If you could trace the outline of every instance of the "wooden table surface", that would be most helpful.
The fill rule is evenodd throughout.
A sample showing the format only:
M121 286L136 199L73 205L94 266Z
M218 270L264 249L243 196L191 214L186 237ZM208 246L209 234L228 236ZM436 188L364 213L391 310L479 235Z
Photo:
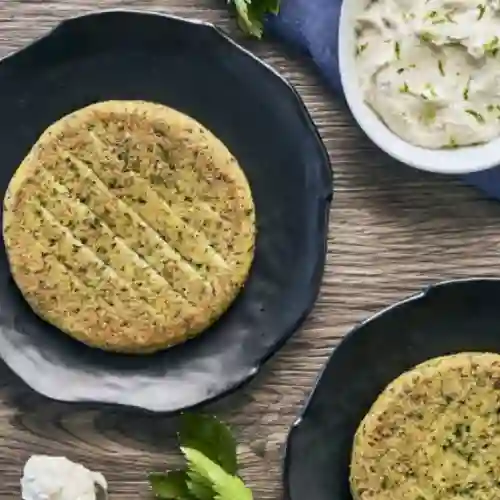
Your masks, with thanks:
M284 74L298 89L318 126L329 151L336 176L334 202L331 215L329 252L323 288L315 310L305 325L249 386L209 408L236 426L245 476L254 491L256 500L281 498L281 452L286 435L329 352L355 324L386 305L438 280L471 276L495 276L500 265L500 203L487 200L476 190L453 178L421 173L395 164L368 143L307 61L300 60L281 45L253 41L249 47ZM164 417L138 415L133 412L75 407L48 401L31 392L4 365L0 368L0 499L20 499L19 480L24 462L33 453L63 454L103 472L109 480L112 499L149 499L145 476L148 471L175 465L176 461L172 439L174 422ZM0 0L0 55L5 55L48 30L63 18L96 8L127 7L153 9L213 21L238 37L225 9L225 0L36 0Z

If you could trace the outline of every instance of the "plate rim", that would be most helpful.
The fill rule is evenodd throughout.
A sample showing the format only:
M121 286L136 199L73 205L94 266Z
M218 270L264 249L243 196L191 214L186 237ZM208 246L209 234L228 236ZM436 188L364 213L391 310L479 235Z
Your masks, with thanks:
M205 28L211 31L223 41L247 56L255 63L263 67L275 77L291 93L300 112L307 123L310 130L314 135L319 147L322 158L322 173L329 188L325 195L329 203L333 199L335 178L327 148L323 141L318 129L305 103L295 87L268 62L260 58L248 49L234 40L221 28L211 22L195 18L189 18L154 10L144 9L110 8L93 10L65 18L59 22L44 34L31 40L21 47L12 51L0 58L0 66L9 60L14 58L56 35L58 31L73 23L78 23L94 17L113 15L132 15L142 17L160 18L193 27Z
M488 277L467 277L463 278L448 279L435 282L421 288L421 290L386 306L354 325L344 336L331 352L315 378L311 389L304 401L298 414L287 433L284 446L281 463L282 474L281 476L285 500L296 500L293 495L290 480L292 462L291 451L293 448L294 437L300 428L304 419L306 418L315 395L322 378L328 366L332 363L337 352L340 347L351 339L357 332L368 324L378 319L385 314L402 307L410 303L416 303L426 298L429 294L438 289L475 283L496 283L500 285L500 278Z
M104 401L94 398L72 398L58 395L56 389L52 390L35 377L30 377L20 373L15 367L9 355L1 353L0 357L8 368L12 372L27 386L35 392L50 400L72 405L98 405L104 407L127 408L152 413L160 413L166 415L174 415L212 403L235 392L252 380L267 362L273 356L286 344L310 314L315 306L321 289L327 255L330 213L334 192L334 175L328 151L306 105L298 92L290 82L268 63L260 58L234 40L220 28L211 22L145 9L112 8L93 10L63 19L44 34L32 40L19 49L12 51L0 59L0 73L2 69L2 64L21 55L57 35L60 30L77 23L87 22L93 18L112 15L123 16L155 17L179 23L189 27L208 29L222 42L239 51L256 64L264 68L292 95L298 115L314 138L315 145L320 161L318 167L322 192L317 194L318 210L316 222L322 233L322 243L313 273L317 285L312 288L310 296L306 301L307 305L300 316L282 335L278 341L273 343L241 376L230 382L226 388L193 404L166 409L151 406L114 401Z

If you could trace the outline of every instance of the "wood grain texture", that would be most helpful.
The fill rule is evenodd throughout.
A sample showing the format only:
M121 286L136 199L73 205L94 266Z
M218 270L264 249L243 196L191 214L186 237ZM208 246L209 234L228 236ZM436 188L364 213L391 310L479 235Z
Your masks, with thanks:
M398 165L376 150L359 131L343 108L328 91L310 65L278 44L246 42L249 48L282 72L297 87L318 126L330 153L335 175L335 194L331 217L329 254L322 293L308 322L247 388L209 408L234 424L239 437L245 477L254 489L256 500L276 500L281 498L281 451L286 435L329 352L354 325L382 307L438 280L470 276L495 276L500 262L500 203L486 200L478 191L453 178L421 173ZM175 465L176 461L172 439L176 421L160 417L139 415L133 412L71 406L50 402L32 393L5 368L1 366L0 414L0 499L19 499L19 478L24 461L33 453L64 454L103 472L109 480L113 500L149 499L145 477L147 471ZM157 9L172 13L214 21L237 36L223 0L108 0L104 3L96 0L2 0L0 4L0 56L17 48L54 26L60 19L103 6Z

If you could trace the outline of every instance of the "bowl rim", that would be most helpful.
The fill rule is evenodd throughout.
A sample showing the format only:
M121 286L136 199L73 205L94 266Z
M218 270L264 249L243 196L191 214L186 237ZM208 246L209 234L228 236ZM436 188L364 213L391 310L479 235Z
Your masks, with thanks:
M338 55L340 79L346 102L355 120L362 130L376 146L398 161L414 168L429 172L445 174L465 174L490 169L500 164L500 136L487 143L475 146L467 146L454 149L430 149L417 146L405 141L389 129L369 106L365 103L359 86L355 61L354 42L354 17L366 0L344 0L341 7L338 32Z

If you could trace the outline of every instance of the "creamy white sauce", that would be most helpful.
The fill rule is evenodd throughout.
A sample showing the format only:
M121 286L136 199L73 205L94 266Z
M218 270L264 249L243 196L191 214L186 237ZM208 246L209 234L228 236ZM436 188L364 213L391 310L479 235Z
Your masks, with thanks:
M100 500L96 493L99 488L105 493L107 489L107 484L103 475L89 470L79 464L74 463L63 457L54 457L39 455L30 457L26 464L21 482L22 500Z
M365 100L392 131L408 142L424 147L434 149L469 145L489 142L500 135L500 0L375 0L370 3L357 19L356 28L357 37L356 57L360 82Z

